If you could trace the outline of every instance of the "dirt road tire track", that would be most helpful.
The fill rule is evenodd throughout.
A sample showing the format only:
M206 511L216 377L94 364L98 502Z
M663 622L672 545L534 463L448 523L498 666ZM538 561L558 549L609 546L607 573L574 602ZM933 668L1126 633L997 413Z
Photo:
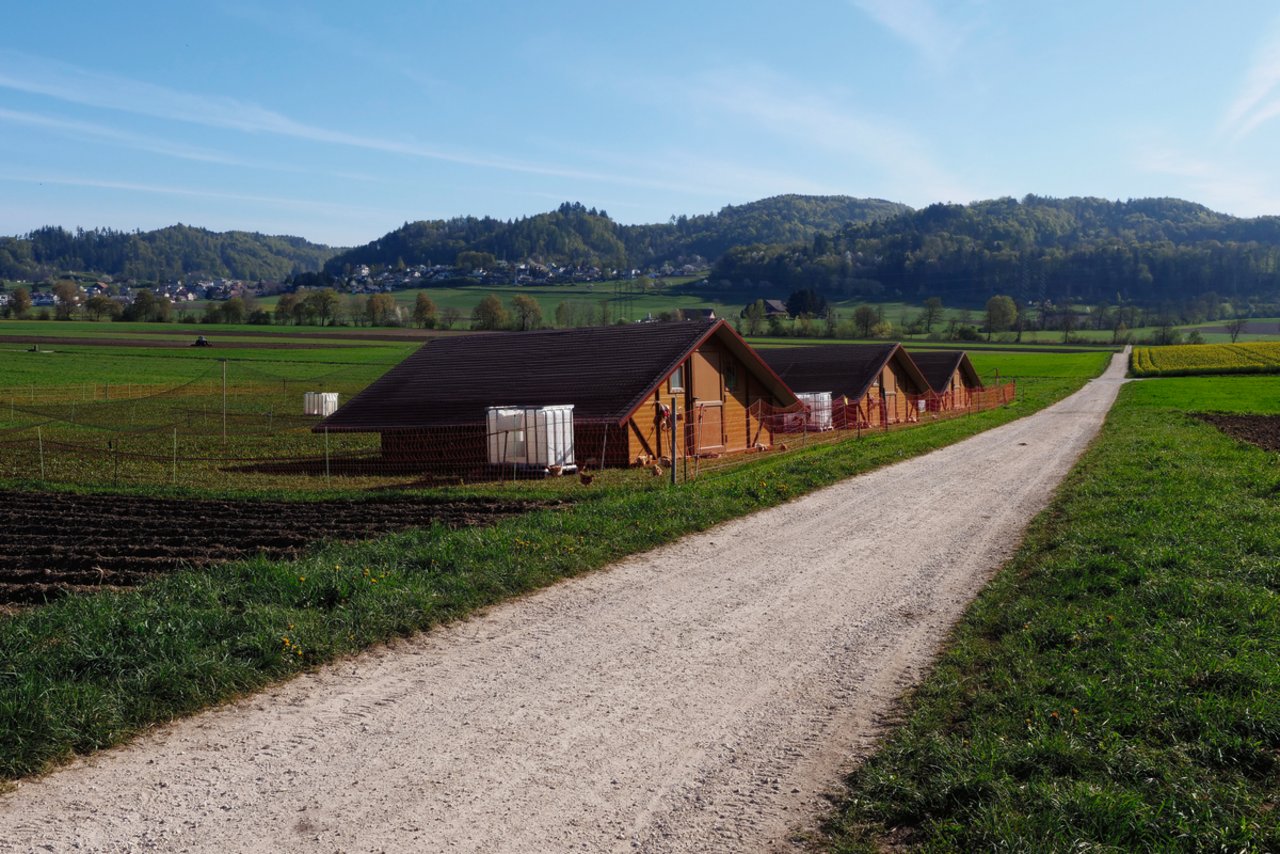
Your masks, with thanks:
M928 666L949 629L1000 564L1098 429L1124 375L1124 356L1118 356L1105 376L1050 409L925 456L879 470L493 609L480 617L311 673L237 704L162 728L130 745L77 763L0 798L0 849L122 851L754 851L784 848L795 829L813 827L829 789L873 741L877 721Z

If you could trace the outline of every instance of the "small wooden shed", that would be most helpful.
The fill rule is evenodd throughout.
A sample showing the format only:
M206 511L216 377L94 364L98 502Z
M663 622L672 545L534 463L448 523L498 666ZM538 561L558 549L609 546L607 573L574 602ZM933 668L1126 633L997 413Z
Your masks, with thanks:
M431 340L317 426L314 431L380 432L383 460L428 470L466 470L487 462L486 411L492 407L573 406L574 454L579 465L625 466L650 459L671 458L672 444L670 411L673 400L681 421L677 456L724 454L744 450L763 440L758 402L782 408L796 404L795 394L723 319L477 335Z
M832 393L835 427L842 428L885 426L917 420L930 394L929 384L905 350L897 343L871 344L827 345L759 350L761 356L796 393Z
M974 392L982 390L982 383L966 352L961 350L945 350L923 351L916 350L910 353L912 359L925 377L934 393L927 404L930 411L947 411L967 408L973 399Z

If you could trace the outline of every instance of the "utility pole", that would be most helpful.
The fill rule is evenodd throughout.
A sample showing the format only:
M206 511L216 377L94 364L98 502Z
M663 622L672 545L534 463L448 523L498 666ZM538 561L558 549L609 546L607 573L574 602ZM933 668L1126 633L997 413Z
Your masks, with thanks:
M677 464L679 444L678 434L679 424L678 409L677 411L678 398L673 395L671 399L671 413L670 417L671 427L671 484L674 486L677 482Z
M227 435L227 359L221 359L222 385L222 439L225 444Z

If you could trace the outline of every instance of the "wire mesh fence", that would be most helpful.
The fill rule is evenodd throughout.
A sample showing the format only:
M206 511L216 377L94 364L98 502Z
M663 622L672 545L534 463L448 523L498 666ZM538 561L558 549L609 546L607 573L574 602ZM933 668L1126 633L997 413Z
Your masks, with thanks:
M172 486L244 491L409 488L567 476L580 483L659 483L700 477L759 457L968 414L1012 402L1014 384L938 395L811 399L783 409L760 402L737 408L714 402L674 403L639 412L622 424L498 406L476 424L378 433L328 431L321 426L323 410L309 409L306 394L320 392L344 402L374 379L373 370L345 368L306 378L276 376L250 364L224 362L191 381L171 386L125 383L0 388L0 478L102 487Z

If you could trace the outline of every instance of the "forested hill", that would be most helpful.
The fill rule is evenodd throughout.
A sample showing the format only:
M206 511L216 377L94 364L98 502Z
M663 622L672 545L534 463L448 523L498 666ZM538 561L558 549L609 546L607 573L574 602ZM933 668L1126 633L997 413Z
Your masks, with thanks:
M782 195L738 206L728 206L713 214L674 217L667 223L648 225L624 225L613 222L605 211L567 202L554 211L514 220L469 217L409 223L377 240L334 257L325 268L336 275L357 264L453 264L458 254L465 251L485 252L510 261L534 259L547 263L594 265L604 268L646 267L666 262L713 261L732 246L753 243L784 243L810 239L818 232L835 230L850 222L861 223L910 211L906 206L881 200L833 196Z
M0 278L33 280L67 271L86 271L145 281L167 281L190 275L249 280L281 280L296 272L318 271L336 250L295 237L266 235L239 231L218 233L181 224L149 232L127 232L104 229L68 231L59 227L43 227L23 237L0 237Z
M65 271L96 272L154 282L196 275L267 281L324 268L335 274L360 264L456 264L461 253L485 253L499 259L601 267L605 270L713 263L709 287L743 297L777 297L808 288L833 298L920 300L935 295L954 305L981 305L991 294L1004 293L1021 300L1084 301L1186 302L1213 293L1227 300L1238 296L1280 300L1280 217L1241 219L1178 199L1146 199L1118 202L1092 198L1003 198L964 205L936 204L918 211L886 201L835 196L785 195L654 225L620 225L602 211L567 202L554 211L514 220L470 217L409 223L368 245L340 252L296 238L241 232L218 233L181 225L150 232L86 231L47 227L20 238L0 238L0 279L37 279Z
M817 233L830 232L850 224L871 223L912 211L905 205L878 199L864 199L845 196L808 196L791 194L777 196L738 206L727 206L714 214L675 217L666 225L624 227L630 251L645 260L646 253L654 260L673 260L678 255L696 254L713 262L733 246L762 243L788 243L810 240Z
M1150 303L1185 301L1213 291L1221 296L1274 296L1280 292L1280 217L1244 219L1217 213L1197 204L1175 199L1146 199L1118 202L1092 198L1056 199L1028 196L1020 201L1006 198L961 205L938 204L871 223L852 225L791 245L762 245L732 248L715 264L711 280L725 288L773 294L808 288L839 297L918 299L935 295L956 304L979 303L997 292L1028 300L1135 301Z

